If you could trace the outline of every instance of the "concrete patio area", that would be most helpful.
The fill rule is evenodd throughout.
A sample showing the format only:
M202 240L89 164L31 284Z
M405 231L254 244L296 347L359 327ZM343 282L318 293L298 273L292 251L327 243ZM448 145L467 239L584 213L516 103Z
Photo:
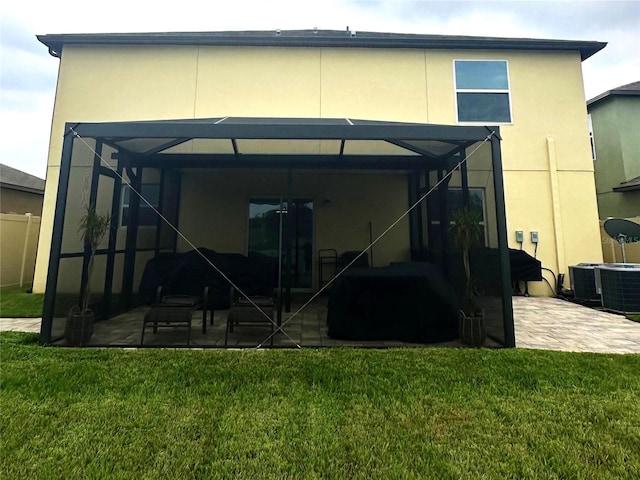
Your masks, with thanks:
M513 297L516 344L518 348L529 348L564 351L610 353L633 353L640 354L640 323L629 320L623 316L590 308L559 299L544 297Z
M513 297L516 340L517 347L549 350L606 353L633 353L640 354L640 323L630 321L623 316L589 308L558 299L543 297ZM32 332L39 332L40 319L22 319L0 318L0 331L10 330ZM199 328L200 324L196 319L194 328ZM391 346L399 346L389 342Z

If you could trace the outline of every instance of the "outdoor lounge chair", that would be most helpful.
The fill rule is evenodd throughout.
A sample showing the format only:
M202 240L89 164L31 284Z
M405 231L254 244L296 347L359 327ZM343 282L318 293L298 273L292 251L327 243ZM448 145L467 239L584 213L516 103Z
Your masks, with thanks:
M356 260L351 267L356 268L370 268L369 259L369 255L365 252L362 256L360 251L344 251L340 256L338 260L338 271L340 271L349 265L352 261Z
M209 308L209 287L205 287L203 293L202 297L186 295L176 295L162 296L162 287L158 287L156 295L156 301L151 307L144 317L141 334L140 345L144 345L144 338L146 329L152 326L154 334L158 332L158 328L187 328L187 345L190 345L192 318L194 311L202 307L202 332L206 334L207 318L207 311ZM214 310L211 307L210 318L210 324L213 325Z
M275 327L275 316L277 305L277 296L275 289L272 296L250 296L251 303L247 298L240 296L235 289L231 286L230 295L230 302L231 306L228 314L225 335L225 348L228 344L228 337L229 333L234 331L234 328L241 326L262 326L269 327L272 335ZM270 336L270 345L273 345L273 335Z

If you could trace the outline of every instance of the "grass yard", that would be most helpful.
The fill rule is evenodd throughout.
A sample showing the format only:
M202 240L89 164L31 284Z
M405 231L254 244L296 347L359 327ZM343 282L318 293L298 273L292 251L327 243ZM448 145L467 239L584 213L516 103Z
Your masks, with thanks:
M42 316L43 298L44 294L37 294L27 293L28 287L5 287L0 290L0 317L7 318L21 318L38 317Z
M0 333L1 386L0 391L0 478L21 479L81 478L138 479L212 478L435 478L561 478L640 479L640 356L573 353L526 350L450 349L211 351L177 350L66 349L37 347L35 334Z

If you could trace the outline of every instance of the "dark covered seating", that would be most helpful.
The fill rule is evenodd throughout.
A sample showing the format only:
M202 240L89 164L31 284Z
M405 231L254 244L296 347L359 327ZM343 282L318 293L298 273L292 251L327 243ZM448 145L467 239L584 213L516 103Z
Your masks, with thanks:
M338 263L338 270L342 270L351 264L352 261L353 263L350 268L369 268L369 257L367 252L361 255L361 251L346 251L339 256Z
M272 295L243 297L233 288L231 288L230 295L230 309L227 318L227 323L225 333L225 348L228 344L229 333L234 331L234 328L241 326L264 326L270 328L271 333L270 340L270 344L273 345L273 334L276 320L277 296L275 288Z
M174 295L162 296L162 287L158 287L157 291L156 300L152 305L150 309L144 316L140 341L141 347L144 343L146 329L152 327L155 334L159 328L181 328L183 327L187 329L187 345L190 345L192 319L194 311L202 308L202 332L206 334L209 288L205 286L202 296L180 295ZM210 315L210 321L213 326L214 311L211 308Z
M394 340L417 343L428 343L449 341L457 338L458 309L454 294L436 268L432 265L420 262L406 262L380 268L352 268L345 272L334 284L329 298L327 318L329 336L336 339L353 340Z
M182 295L197 296L201 295L204 287L209 287L209 307L217 309L226 309L230 307L229 290L231 286L227 280L216 271L196 250L183 253L163 253L148 261L141 280L139 292L145 302L150 303L154 301L157 288L162 287L164 295ZM259 255L245 256L240 254L220 253L204 248L198 250L212 263L248 295L261 295L273 288L277 281L277 259Z

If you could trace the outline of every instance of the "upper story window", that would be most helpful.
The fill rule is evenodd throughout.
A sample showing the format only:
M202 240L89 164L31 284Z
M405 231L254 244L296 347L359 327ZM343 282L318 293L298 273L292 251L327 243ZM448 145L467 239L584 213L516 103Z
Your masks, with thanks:
M491 123L511 123L511 111L507 60L454 60L457 113L457 118L460 123L470 122Z

